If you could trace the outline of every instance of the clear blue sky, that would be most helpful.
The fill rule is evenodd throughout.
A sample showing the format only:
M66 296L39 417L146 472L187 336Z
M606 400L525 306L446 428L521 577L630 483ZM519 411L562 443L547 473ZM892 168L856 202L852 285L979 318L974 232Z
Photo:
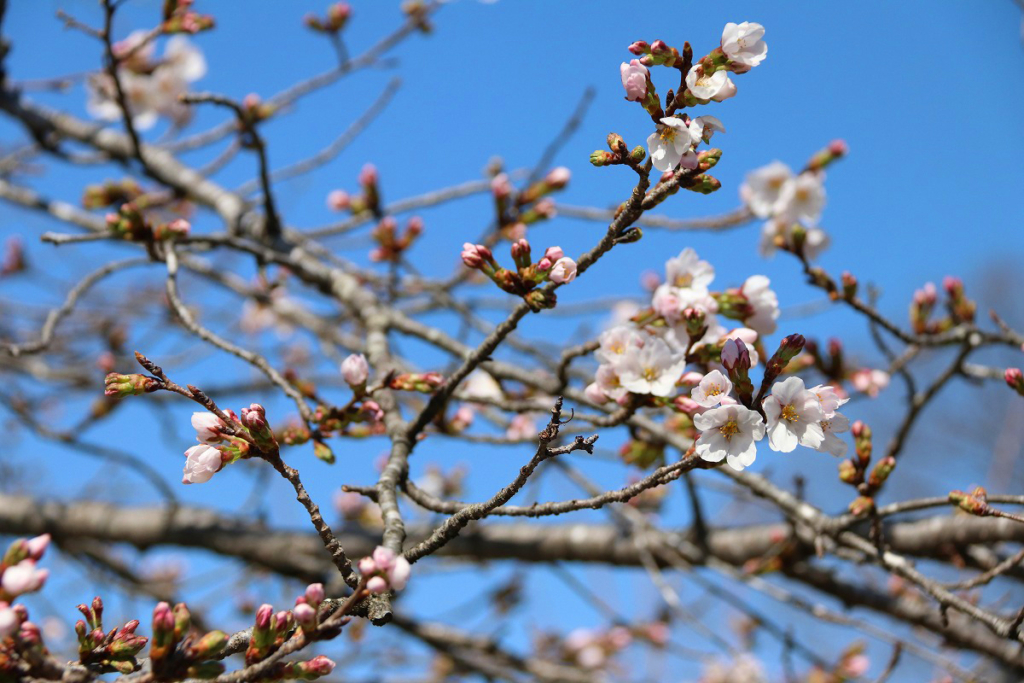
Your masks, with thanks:
M632 179L623 169L593 169L586 160L612 130L639 145L650 132L650 119L623 99L617 68L632 40L691 41L698 56L715 47L725 22L750 20L765 24L770 52L764 64L736 80L739 96L709 109L728 129L714 141L725 153L714 173L724 187L709 197L682 192L665 204L663 214L679 218L712 215L738 207L738 188L746 171L778 158L795 167L834 137L847 140L851 155L829 171L824 225L834 244L819 262L834 275L845 269L882 288L881 310L903 322L910 293L926 281L957 273L980 299L979 311L999 303L1011 321L1024 322L1019 299L1005 292L1008 283L1020 287L1019 265L1024 254L1024 125L1024 62L1019 9L1014 2L745 2L723 3L503 0L494 4L457 0L437 14L433 36L411 38L392 53L398 64L349 77L266 126L273 167L312 155L370 105L393 74L403 83L391 105L341 157L311 176L279 185L279 202L288 224L302 229L334 220L323 199L336 186L354 190L357 171L368 160L378 165L385 199L396 199L476 178L492 156L501 156L509 168L532 166L589 85L597 95L583 125L556 158L575 175L560 201L606 207L626 198ZM332 64L331 47L301 27L301 16L322 4L199 0L199 9L215 11L219 29L198 37L211 71L194 87L240 97L252 91L266 97ZM689 245L717 267L717 286L736 285L753 272L769 275L784 307L821 298L803 283L795 263L784 255L765 262L756 253L759 225L722 235L649 232L641 243L614 252L600 263L600 273L558 293L564 303L603 295L639 295L638 275ZM78 72L99 64L100 48L90 39L63 29L53 13L58 7L95 24L98 4L91 0L11 3L3 30L15 43L7 71L17 81ZM170 431L146 408L125 411L90 437L145 441L147 457L173 483L180 477L180 452L192 441L186 422L192 406L169 402ZM411 257L434 275L454 266L461 243L479 233L490 218L490 199L481 196L425 213L427 231ZM0 232L24 234L34 263L68 282L123 249L52 249L32 242L55 224L17 210L0 213ZM435 458L471 464L470 498L478 498L508 481L525 456L521 449L465 448L452 455L443 443L426 443L413 462L414 476ZM14 455L54 494L103 495L95 486L81 490L96 465L44 444L41 458L27 458L36 442L26 437ZM602 622L542 569L530 591L542 604L522 614L565 629ZM847 494L834 486L834 462L806 452L784 460L765 451L754 469L777 473L781 482L798 470L823 487L812 499L832 510L843 506ZM302 453L317 498L326 503L339 483L371 481L373 459L385 447L379 439L345 455L332 471ZM906 474L901 491L934 494L985 479L985 442L967 459L944 453L943 474ZM785 323L779 329L815 337L841 336L868 363L879 362L861 322L837 311ZM358 2L345 41L356 55L399 23L398 2ZM642 575L583 568L577 571L614 602L657 607L657 597ZM590 248L603 229L599 224L560 218L531 236L536 246L559 244L572 254ZM26 181L53 196L75 201L84 183L121 174L109 169L72 170L59 164L48 175ZM183 500L210 505L212 493L237 506L249 493L248 475L226 471L209 485L181 490ZM445 602L444 591L465 583L465 573L453 570L416 586L409 598L420 615ZM151 25L160 1L128 2L118 31ZM574 333L576 326L534 315L524 326L524 335L555 339ZM16 281L0 284L0 297L51 303L59 293ZM297 526L303 519L284 487L274 483L273 518ZM954 401L938 409L974 422L1002 419L977 404ZM77 87L65 94L37 94L38 99L84 115L84 93ZM222 365L218 357L175 369L197 384ZM923 465L934 444L963 445L956 434L936 433L913 447ZM252 177L252 160L245 157L217 178L231 187ZM610 486L623 481L622 468L582 463ZM887 425L883 407L861 403L851 415ZM336 240L333 244L353 259L365 261L365 241ZM827 630L808 639L833 654L843 645ZM0 137L6 144L23 139L19 128L0 120ZM567 483L543 487L550 498L576 494ZM669 524L685 524L685 505L671 505ZM219 119L220 112L202 111L196 130ZM209 216L195 222L199 232L221 229ZM531 631L521 624L510 633L521 644ZM127 493L134 502L152 498L142 487ZM753 518L748 512L715 520L725 524ZM700 595L683 579L680 588L688 601ZM55 607L67 617L78 595ZM674 85L655 72L659 93ZM142 280L157 286L160 274L149 270ZM205 558L192 557L194 570L209 566Z

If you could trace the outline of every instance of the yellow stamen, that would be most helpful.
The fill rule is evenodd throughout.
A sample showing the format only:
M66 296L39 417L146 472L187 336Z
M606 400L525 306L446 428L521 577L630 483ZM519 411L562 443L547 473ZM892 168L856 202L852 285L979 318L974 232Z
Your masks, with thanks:
M794 422L798 420L799 416L795 408L791 405L786 405L781 412L781 417L787 421Z
M723 425L719 428L720 432L727 440L731 440L732 436L739 433L739 429L735 421L730 421Z

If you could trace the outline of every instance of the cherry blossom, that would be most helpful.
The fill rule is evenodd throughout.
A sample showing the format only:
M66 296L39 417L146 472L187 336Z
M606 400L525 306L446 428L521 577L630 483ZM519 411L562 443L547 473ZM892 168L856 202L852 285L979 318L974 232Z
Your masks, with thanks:
M358 564L359 571L365 577L372 577L367 579L366 588L373 593L381 593L390 589L401 590L406 587L411 571L411 566L406 558L383 546L377 546L372 555L361 559Z
M872 398L876 398L880 391L884 389L888 386L890 379L889 374L884 371L877 369L870 369L864 368L853 373L850 378L853 385L856 390L866 394Z
M686 365L685 357L674 354L668 344L660 338L654 338L641 349L634 350L627 354L618 368L618 373L622 386L631 392L639 394L650 394L656 396L669 396Z
M727 76L725 83L715 96L711 98L713 101L720 102L724 101L733 97L737 94L737 87L731 78Z
M220 470L223 464L222 454L219 450L209 445L202 444L189 448L185 453L187 458L182 479L182 484L203 483L209 481L216 472Z
M830 244L830 239L825 231L817 227L808 227L800 224L787 215L766 221L763 225L759 253L764 257L772 257L781 244L791 249L795 246L793 236L795 228L799 226L804 232L803 253L808 260L815 260Z
M595 353L596 358L603 363L614 364L620 363L630 349L641 349L645 344L644 336L631 327L624 325L620 325L602 333L599 337L599 347Z
M731 61L749 68L759 65L765 58L767 53L767 46L763 38L765 31L764 27L760 24L752 22L744 22L737 24L729 22L724 28L721 43L722 50Z
M754 215L760 218L767 218L773 215L783 188L794 177L791 169L781 161L775 161L748 173L740 189L740 196Z
M726 81L729 80L728 73L724 70L713 71L709 73L702 63L693 65L685 79L686 84L691 93L698 99L709 100L717 96L726 86Z
M725 132L724 126L718 118L710 115L703 116L694 118L689 124L688 129L695 142L703 140L705 143L709 143L715 131Z
M695 444L695 452L703 459L710 462L719 462L724 459L731 468L737 471L741 471L753 463L756 456L756 442L761 440L765 434L765 425L759 414L741 405L736 404L723 406L706 411L693 417L694 426L702 432Z
M223 439L223 431L226 427L224 421L216 415L207 411L193 412L191 419L191 423L197 434L197 439L200 443L209 444L220 443Z
M5 568L0 576L0 588L9 596L16 596L39 590L42 586L49 574L49 570L37 568L35 560L25 559L12 566Z
M741 292L753 309L753 315L745 319L745 324L762 336L774 333L777 327L776 321L780 314L777 294L769 288L770 280L762 275L755 275L748 278L741 288Z
M630 101L641 101L646 97L647 91L647 79L649 75L649 70L644 66L636 58L627 63L622 63L620 69L622 84L626 92L626 99Z
M577 272L577 265L575 261L568 257L562 257L554 263L549 274L549 279L553 282L560 284L564 284L570 282L576 278Z
M351 386L357 387L365 384L368 378L369 370L368 362L363 354L351 354L341 363L341 371L345 382Z
M665 264L666 276L666 283L676 287L689 287L707 289L715 277L715 271L712 265L708 262L700 259L697 253L693 248L687 247L677 256L669 259Z
M777 215L784 215L799 220L803 220L813 225L819 220L825 203L825 192L823 184L823 174L809 173L804 173L785 182L780 191L774 210Z
M693 139L686 123L681 119L674 117L664 117L658 126L656 132L651 134L647 140L650 157L655 168L661 171L669 171L681 165L683 168L692 169L697 167L698 159L692 148L697 140Z
M772 449L781 452L792 452L798 444L815 449L822 445L824 434L820 422L826 418L816 395L806 389L803 379L794 376L773 385L771 394L763 400L763 405L767 421L769 442Z
M847 417L835 411L835 413L823 420L819 423L823 431L824 437L823 441L817 450L828 453L837 457L841 457L845 455L848 447L846 443L837 437L835 433L843 433L849 431L851 423Z
M708 373L702 378L697 386L692 389L691 398L701 407L709 408L719 404L732 390L732 382L720 371L716 369Z

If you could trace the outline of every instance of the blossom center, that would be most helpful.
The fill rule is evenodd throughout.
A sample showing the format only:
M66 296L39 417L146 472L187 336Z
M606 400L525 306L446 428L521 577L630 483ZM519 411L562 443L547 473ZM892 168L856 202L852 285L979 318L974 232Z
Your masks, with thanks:
M675 280L675 286L680 287L688 287L692 284L693 280L692 274L687 273L677 276Z
M649 381L653 381L658 377L658 373L657 368L653 367L644 367L642 374L643 378Z
M706 394L708 396L716 396L722 393L721 387L717 384L713 384L707 389Z
M659 136L661 140L667 143L673 143L678 133L674 128L667 126L663 126L659 133Z
M798 412L793 405L787 405L782 408L781 414L781 418L786 420L790 422L796 422L799 418Z
M731 440L731 437L740 432L739 428L736 422L734 420L726 423L719 428L721 435L727 440Z

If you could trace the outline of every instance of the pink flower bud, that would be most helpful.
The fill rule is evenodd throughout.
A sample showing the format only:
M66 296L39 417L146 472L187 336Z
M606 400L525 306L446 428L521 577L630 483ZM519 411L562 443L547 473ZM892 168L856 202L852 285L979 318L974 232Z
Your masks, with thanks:
M557 167L549 172L545 178L545 184L554 189L560 189L566 186L570 180L571 176L571 171L565 167Z
M544 258L549 259L553 263L564 257L564 252L560 246L553 246L547 248L544 254Z
M222 431L226 426L222 419L213 413L204 411L202 412L194 412L191 418L191 423L197 434L197 440L203 443L210 444L217 443L223 440L223 435Z
M372 557L378 569L385 572L391 569L394 565L396 558L395 552L383 546L377 546L374 551Z
M51 540L50 534L44 534L28 540L26 543L26 550L30 559L38 561L42 556L49 545Z
M377 402L370 400L365 400L360 407L360 412L365 416L368 422L373 423L378 423L382 421L384 417L384 412Z
M0 585L5 593L11 596L15 596L39 590L50 573L47 569L37 569L34 560L25 559L13 566L6 568L0 578Z
M325 598L325 591L322 583L314 583L307 586L305 593L305 597L308 603L317 607Z
M377 566L372 557L365 557L358 561L358 568L361 574L368 575L377 571Z
M394 561L393 565L387 573L389 582L392 588L397 591L404 589L411 573L411 564L402 556L398 556Z
M637 41L628 46L628 51L635 55L642 55L646 53L650 50L650 46L647 42L643 41Z
M300 603L293 608L292 613L296 622L301 626L308 629L314 626L316 621L316 609L306 603Z
M332 672L336 665L334 661L323 655L320 655L305 663L304 669L310 674L317 676L326 676Z
M363 386L367 382L369 370L368 362L363 354L351 354L341 363L341 371L347 384L354 387Z
M481 268L485 262L491 262L493 255L488 247L481 245L476 245L469 243L464 243L461 258L466 266L475 269Z
M341 211L347 209L351 204L351 202L349 194L343 190L338 189L330 192L327 197L326 203L328 208L335 211Z
M424 222L422 218L418 216L412 216L407 223L407 235L410 237L416 237L423 233L424 226Z
M367 163L363 167L358 177L358 182L365 187L377 185L378 180L378 176L376 167L373 164Z
M1004 374L1004 378L1008 386L1024 396L1024 372L1019 368L1007 368Z
M626 92L626 99L630 101L643 101L647 94L647 79L649 74L649 70L641 64L639 60L634 59L627 63L623 62L620 66L620 73L622 84Z
M564 284L570 282L576 278L577 272L577 265L575 261L568 257L564 257L556 261L548 276L551 281L560 284Z
M838 157L848 155L848 145L843 139L836 139L829 143L828 149L831 154Z
M535 203L533 207L533 211L540 216L546 218L552 218L557 214L554 201L548 197Z
M366 588L372 593L379 594L385 592L388 588L387 582L383 577L375 576L367 581Z
M202 444L190 448L185 453L187 459L185 464L182 482L183 484L204 483L210 480L215 473L220 470L223 465L223 458L221 453L218 449L208 445Z
M595 382L588 385L585 389L585 395L588 401L597 405L601 405L607 402L609 398L598 383Z

